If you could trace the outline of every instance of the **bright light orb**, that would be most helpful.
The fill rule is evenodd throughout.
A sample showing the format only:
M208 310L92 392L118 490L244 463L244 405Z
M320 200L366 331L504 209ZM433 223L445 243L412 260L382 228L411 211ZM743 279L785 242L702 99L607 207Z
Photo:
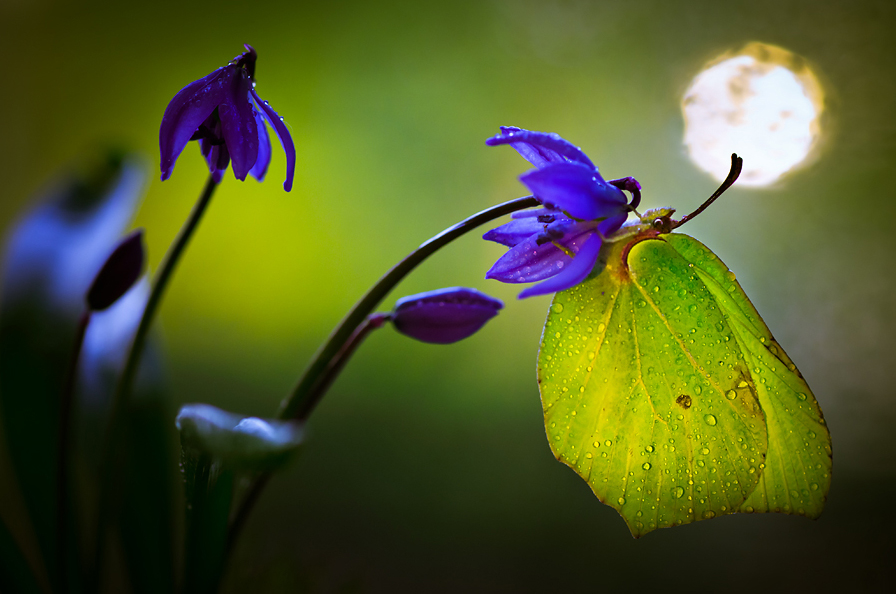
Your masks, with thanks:
M817 147L821 134L820 120L824 105L822 88L815 75L801 58L779 47L753 42L738 52L721 56L712 62L694 78L683 98L682 107L685 124L684 142L691 158L697 166L721 181L729 170L731 153L735 152L744 158L744 168L737 185L763 186L772 184L787 172L804 163Z

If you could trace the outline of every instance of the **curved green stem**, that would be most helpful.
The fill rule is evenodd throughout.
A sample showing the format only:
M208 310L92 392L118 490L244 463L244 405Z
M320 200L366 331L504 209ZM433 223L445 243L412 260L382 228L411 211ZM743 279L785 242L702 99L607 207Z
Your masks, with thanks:
M97 591L104 554L105 539L115 507L116 498L116 478L124 463L126 448L122 447L125 421L133 386L150 327L171 277L182 255L201 219L218 185L211 174L202 192L191 212L165 256L155 277L144 311L130 347L124 368L111 404L101 467L97 533L94 554L94 566L89 591Z
M422 244L387 272L356 304L334 330L327 341L316 353L288 398L283 401L278 416L283 419L307 420L352 353L371 329L378 327L384 320L369 317L373 311L392 289L419 264L442 247L470 231L492 220L519 210L539 206L540 202L532 196L526 196L497 205L482 211L450 227ZM232 549L251 511L271 477L271 473L264 473L252 481L233 518L228 535L228 552Z
M485 223L515 211L540 205L536 198L528 196L506 202L482 211L452 226L424 243L393 267L363 296L335 329L327 341L316 353L289 397L281 405L278 417L282 419L306 419L319 397L318 393L321 382L327 375L328 367L358 327L394 287L418 265L431 255L452 241Z

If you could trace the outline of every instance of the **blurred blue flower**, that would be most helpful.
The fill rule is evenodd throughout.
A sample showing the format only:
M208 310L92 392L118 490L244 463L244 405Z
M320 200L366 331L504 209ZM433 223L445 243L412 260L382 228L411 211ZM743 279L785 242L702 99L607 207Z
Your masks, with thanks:
M74 318L82 312L85 296L93 280L131 220L141 200L145 177L144 163L129 157L99 168L91 180L65 180L50 191L48 199L32 210L15 225L7 241L4 257L2 282L4 307L9 307L18 302L37 302Z
M169 179L179 155L190 140L199 140L201 152L218 183L231 160L235 177L242 181L250 174L261 182L264 177L271 159L272 148L265 122L271 125L278 137L286 155L288 171L283 189L291 191L296 159L295 148L289 132L283 121L266 101L261 100L255 90L255 66L257 55L252 46L244 45L247 51L237 56L227 65L188 85L176 94L165 110L160 128L161 180Z
M583 281L593 269L605 237L621 227L630 211L637 207L640 197L640 186L632 177L606 182L589 158L578 148L556 134L529 131L514 127L502 127L500 134L485 141L490 146L509 144L536 168L520 176L520 180L545 207L513 214L513 221L487 232L482 238L511 247L488 272L486 278L512 283L542 282L521 292L519 298L541 295L565 290ZM629 190L633 195L632 203L628 201L622 190Z
M396 330L403 334L424 342L438 344L449 344L467 338L475 333L503 307L503 302L472 288L454 287L436 290L404 297L398 300L391 315L391 320Z

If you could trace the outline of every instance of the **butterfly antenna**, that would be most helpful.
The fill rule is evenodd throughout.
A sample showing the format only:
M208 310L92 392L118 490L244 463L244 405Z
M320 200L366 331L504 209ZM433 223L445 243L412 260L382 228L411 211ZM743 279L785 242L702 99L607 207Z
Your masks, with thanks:
M701 213L729 188L735 183L741 173L743 165L743 159L733 152L731 158L731 168L726 178L715 192L698 208L678 221L673 221L673 228L677 228Z

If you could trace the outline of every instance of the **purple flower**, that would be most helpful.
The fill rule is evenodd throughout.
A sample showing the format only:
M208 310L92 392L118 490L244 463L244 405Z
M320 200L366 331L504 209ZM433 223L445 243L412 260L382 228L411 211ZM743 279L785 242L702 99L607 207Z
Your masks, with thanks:
M244 45L247 51L234 58L229 64L190 84L177 93L165 110L160 130L160 144L162 181L169 178L179 155L190 140L198 140L201 150L216 181L220 180L231 160L236 179L244 180L249 174L262 182L270 162L272 149L265 121L271 125L279 139L287 157L287 173L284 190L291 191L296 157L293 141L283 121L266 101L261 100L255 90L254 72L257 55L252 46Z
M512 283L542 282L521 292L519 298L541 295L565 290L583 281L593 269L605 237L619 229L625 221L628 213L636 208L640 199L640 185L632 177L606 182L589 158L578 148L556 134L529 131L514 127L501 127L501 133L485 142L490 146L509 144L536 168L519 177L522 182L545 207L513 214L513 221L487 232L483 238L512 248L487 272L486 278ZM628 190L634 196L630 204L622 190Z
M454 287L441 289L404 297L398 300L391 315L392 324L401 333L424 342L439 344L449 344L471 336L503 308L503 302L471 288Z

